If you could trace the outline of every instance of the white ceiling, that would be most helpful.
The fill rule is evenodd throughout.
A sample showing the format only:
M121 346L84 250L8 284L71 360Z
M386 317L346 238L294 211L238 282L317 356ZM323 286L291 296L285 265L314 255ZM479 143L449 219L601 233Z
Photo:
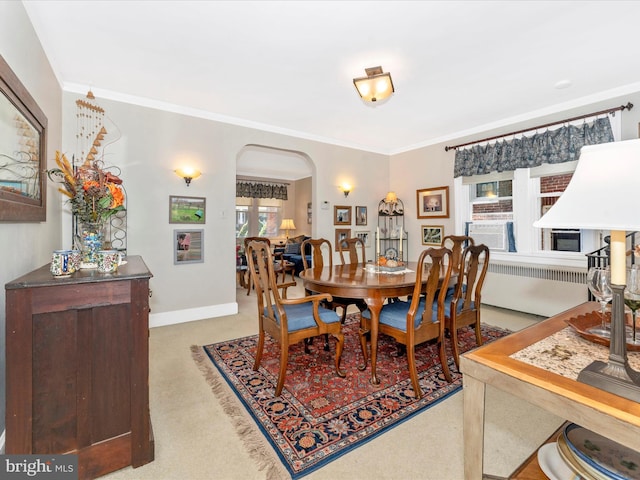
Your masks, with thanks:
M180 111L220 120L390 155L611 97L640 90L640 43L634 23L640 19L640 1L376 1L37 1L23 0L25 7L64 90L85 94L90 87L96 96ZM351 79L364 75L364 68L380 65L392 74L396 92L391 99L375 108L359 100ZM555 88L558 82L571 82L568 88Z

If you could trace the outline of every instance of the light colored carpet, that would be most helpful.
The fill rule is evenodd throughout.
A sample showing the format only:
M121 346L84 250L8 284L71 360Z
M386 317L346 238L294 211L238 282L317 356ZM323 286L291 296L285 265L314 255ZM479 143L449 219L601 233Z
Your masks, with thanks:
M231 480L267 479L266 472L260 470L191 357L190 346L207 344L257 333L255 293L247 297L245 290L237 289L240 314L152 329L150 335L150 407L155 440L155 461L136 469L130 467L102 477L111 480L129 479L152 480ZM310 480L360 479L463 480L462 391L448 399L306 477ZM528 403L489 387L487 393L485 456L485 473L505 478L563 423L562 419ZM540 318L506 310L483 306L483 322L513 330L528 326ZM299 280L297 289L289 291L291 297L304 295Z

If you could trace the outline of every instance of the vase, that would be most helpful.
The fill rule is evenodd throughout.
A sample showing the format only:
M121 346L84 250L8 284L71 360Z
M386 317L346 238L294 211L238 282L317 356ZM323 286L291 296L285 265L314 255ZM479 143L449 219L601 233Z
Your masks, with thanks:
M85 269L98 268L98 251L102 250L104 238L104 225L101 223L81 223L79 226L79 233L80 247L82 254L82 260L80 268Z

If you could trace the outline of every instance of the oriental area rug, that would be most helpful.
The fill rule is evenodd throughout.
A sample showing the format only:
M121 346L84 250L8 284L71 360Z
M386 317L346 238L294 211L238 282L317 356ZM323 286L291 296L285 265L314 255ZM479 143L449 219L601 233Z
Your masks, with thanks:
M193 357L227 413L232 419L247 448L261 469L267 469L267 478L301 478L434 405L461 389L462 376L455 367L448 338L446 342L450 368L454 382L447 383L438 359L438 346L428 343L416 347L416 360L423 397L415 400L408 370L406 355L397 356L395 340L380 334L378 345L377 373L381 383L374 387L370 382L370 366L364 372L357 369L362 360L358 334L358 316L350 314L343 326L345 342L341 365L347 376L339 379L334 370L335 339L330 336L331 350L326 353L323 348L324 338L315 338L309 354L305 354L302 343L290 346L288 368L281 397L274 397L279 365L279 346L267 334L261 366L257 372L253 370L258 335L208 345L191 347ZM475 335L471 327L459 330L461 353L475 347ZM483 340L486 344L511 332L504 329L482 325Z

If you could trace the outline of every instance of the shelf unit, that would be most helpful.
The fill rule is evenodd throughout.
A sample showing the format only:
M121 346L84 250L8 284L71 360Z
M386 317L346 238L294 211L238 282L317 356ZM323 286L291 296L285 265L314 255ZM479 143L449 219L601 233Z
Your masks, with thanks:
M408 261L408 237L404 225L404 205L402 201L395 196L391 198L387 197L379 202L378 209L378 221L376 233L376 245L375 258L377 259L380 255L385 256L387 260L392 259L404 262Z

